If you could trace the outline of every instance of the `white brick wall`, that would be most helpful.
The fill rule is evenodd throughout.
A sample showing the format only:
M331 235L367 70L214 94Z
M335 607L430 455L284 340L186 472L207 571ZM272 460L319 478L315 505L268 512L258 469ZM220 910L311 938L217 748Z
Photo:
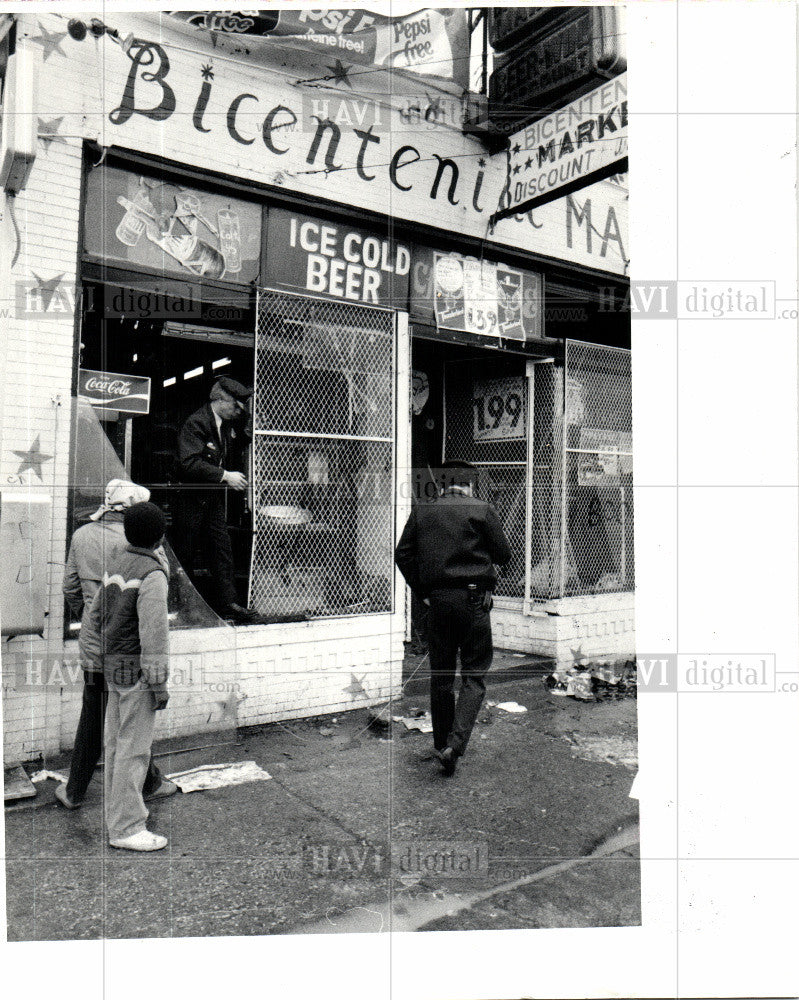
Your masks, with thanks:
M573 662L576 650L580 650L580 658L588 657L601 660L611 660L635 656L634 594L629 593L619 594L596 595L551 601L533 610L531 616L523 616L514 602L498 600L492 616L492 628L495 645L501 648L550 657L560 662Z
M66 519L69 472L70 399L74 350L74 284L79 258L79 220L82 178L82 139L98 135L96 108L98 78L90 66L107 41L86 40L76 59L75 44L66 39L67 58L54 51L41 64L38 116L46 120L62 117L63 141L39 142L37 157L27 186L14 201L22 245L15 266L10 266L15 242L7 201L2 202L0 266L2 333L0 340L0 488L47 493L53 500L50 540L50 599L45 637L19 637L3 642L3 651L53 659L76 656L75 643L63 644L61 584L66 547ZM159 719L159 735L179 735L344 710L384 700L400 686L405 592L401 587L398 614L290 626L174 632L172 671L192 673L203 681L174 687L169 708ZM3 694L4 762L28 760L70 748L80 709L81 686L63 688L54 684L32 690L4 675ZM48 313L39 316L17 314L15 296L18 285L53 279L64 275ZM43 465L41 481L33 472L18 477L19 458L12 452L27 449L39 434L43 452L54 457ZM64 30L62 20L48 13L21 16L21 34L37 35L41 25L51 32ZM165 144L156 152L194 166L207 160L207 153ZM355 674L368 692L358 696L345 692Z

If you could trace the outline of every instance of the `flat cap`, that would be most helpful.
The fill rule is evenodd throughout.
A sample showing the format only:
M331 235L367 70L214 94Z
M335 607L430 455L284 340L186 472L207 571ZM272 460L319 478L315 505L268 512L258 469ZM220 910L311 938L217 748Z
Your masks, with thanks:
M252 396L253 389L246 387L234 379L227 377L220 377L214 385L240 402L244 402Z

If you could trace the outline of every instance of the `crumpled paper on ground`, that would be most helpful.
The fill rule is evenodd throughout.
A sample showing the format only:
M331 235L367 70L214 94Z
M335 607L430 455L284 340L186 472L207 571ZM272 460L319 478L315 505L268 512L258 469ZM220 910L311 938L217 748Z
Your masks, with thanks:
M402 722L408 730L417 730L422 733L432 733L433 729L431 716L428 712L424 712L423 714L417 717L392 716L393 722Z
M185 771L167 775L168 779L178 785L183 793L187 793L237 785L254 781L265 781L271 779L271 775L253 761L240 762L223 764L205 765Z
M31 782L36 783L50 779L54 780L60 783L67 783L67 777L59 772L45 770L41 770L34 773L30 778Z
M488 703L490 707L495 707L506 712L515 714L527 712L527 708L514 701L509 701L501 703L490 702Z

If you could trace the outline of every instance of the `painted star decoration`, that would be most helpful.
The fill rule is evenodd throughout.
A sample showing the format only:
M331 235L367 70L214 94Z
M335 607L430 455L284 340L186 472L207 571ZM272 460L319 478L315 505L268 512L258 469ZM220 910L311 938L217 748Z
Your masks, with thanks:
M343 689L343 693L350 693L353 697L368 696L368 693L362 683L365 679L366 675L359 679L353 674L351 674L351 681L349 685Z
M53 278L45 280L34 272L32 272L37 284L36 287L41 294L41 300L45 311L48 310L53 299L64 276L64 272Z
M201 75L203 80L212 81L214 78L213 64L204 64L201 69Z
M576 648L571 648L570 646L570 651L574 664L577 665L585 658L584 654L582 652L581 645Z
M64 117L60 117L47 120L40 117L37 119L38 123L38 136L45 148L49 149L49 145L54 142L66 143L66 139L58 133Z
M331 71L331 75L326 78L336 83L345 83L348 87L352 88L352 84L348 76L351 66L345 66L340 59L336 59L335 64L326 66L327 69Z
M18 476L29 470L33 471L39 479L43 481L42 470L43 463L52 460L54 456L41 452L40 434L26 451L12 449L13 453L22 459L21 463L17 471Z
M31 41L40 44L43 49L43 60L46 61L53 52L57 52L65 58L66 54L61 48L61 43L67 36L67 32L49 32L39 23L40 35L31 37Z

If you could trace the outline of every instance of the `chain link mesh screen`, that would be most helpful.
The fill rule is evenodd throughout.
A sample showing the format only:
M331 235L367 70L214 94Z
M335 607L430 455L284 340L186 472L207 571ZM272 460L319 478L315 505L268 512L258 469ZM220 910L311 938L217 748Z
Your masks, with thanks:
M631 414L631 364L629 351L578 342L566 341L565 429L564 450L566 502L565 520L568 537L568 575L565 593L592 593L634 590L632 429Z
M254 535L250 602L261 614L323 616L392 611L394 517L395 419L395 345L393 313L380 309L262 290L258 302L254 412L253 477Z
M445 457L471 461L482 469L477 492L497 509L514 555L510 563L499 574L496 595L536 603L559 597L634 590L630 351L569 341L566 348L565 365L545 360L532 365L532 393L523 360L458 361L447 364L445 391ZM531 425L532 439L528 450L528 429Z
M500 571L495 592L500 596L524 598L527 509L526 485L528 392L523 359L510 360L452 361L445 368L445 415L446 423L444 458L468 461L480 467L478 494L490 502L497 510L513 553L512 561Z

